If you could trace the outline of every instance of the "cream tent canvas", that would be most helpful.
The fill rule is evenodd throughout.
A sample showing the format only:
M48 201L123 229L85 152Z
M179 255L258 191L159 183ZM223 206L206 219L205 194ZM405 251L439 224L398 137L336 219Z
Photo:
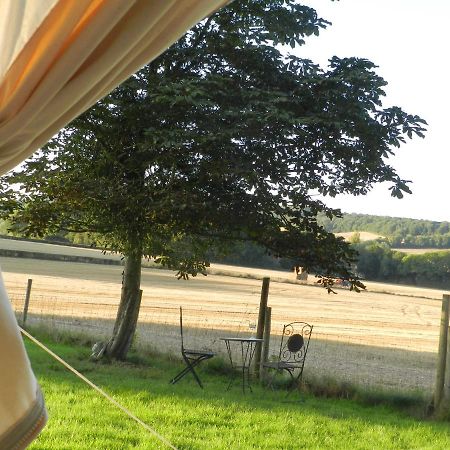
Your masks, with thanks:
M50 139L56 132L148 62L156 57L173 43L193 25L228 2L222 0L0 0L0 175L12 169ZM0 275L0 412L0 449L22 449L29 444L45 424L46 416L44 403L24 349L19 330Z

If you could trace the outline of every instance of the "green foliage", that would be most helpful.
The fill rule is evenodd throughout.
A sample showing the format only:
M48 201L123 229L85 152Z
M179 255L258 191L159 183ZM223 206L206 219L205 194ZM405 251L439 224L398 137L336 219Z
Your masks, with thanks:
M95 246L96 242L100 241L101 237L93 233L80 233L70 232L65 234L65 237L72 243L77 245L90 246Z
M0 234L3 235L8 235L9 233L10 224L9 221L5 220L0 220Z
M358 232L371 232L385 236L393 247L414 248L450 248L450 222L439 222L426 220L357 214L343 214L342 217L336 217L332 219L322 214L318 217L318 221L327 231L336 233L353 231Z
M396 282L427 286L450 288L450 251L433 252L421 254L407 254L400 252L391 250L390 246L386 242L380 241L369 241L369 242L358 244L354 246L359 254L356 266L358 274L364 278L372 280L377 280L389 282Z
M8 219L1 219L0 222L0 234L7 236L21 237L24 235L23 234L21 230L21 225L23 224L16 223L12 220Z
M347 243L324 230L316 221L317 213L323 213L330 218L341 213L325 206L312 193L334 196L340 193L365 194L378 182L389 182L392 195L398 197L409 191L407 184L386 161L395 148L414 135L423 136L425 121L396 107L382 108L385 82L375 71L376 66L366 59L331 57L328 68L322 68L310 61L282 51L279 46L303 45L305 36L316 34L328 24L313 9L292 0L242 1L231 4L193 28L171 48L70 124L36 155L15 172L3 178L5 200L0 215L21 224L26 235L40 236L61 231L96 233L97 244L128 255L134 252L157 258L163 264L178 271L181 277L201 272L208 262L206 256L210 246L225 247L227 242L251 241L263 247L276 258L288 258L293 264L326 276L352 277L350 268L354 255ZM21 187L20 193L13 190L12 185Z
M353 244L357 244L361 242L360 232L356 232L354 233L353 233L349 240L350 243Z
M119 336L110 348L124 357L134 331L132 322L137 320L141 256L154 257L182 278L203 273L209 262L207 256L212 245L223 250L229 242L252 241L278 258L283 258L307 270L324 275L323 284L330 289L328 276L346 278L358 287L350 269L355 255L347 243L324 230L316 215L339 216L341 211L329 208L314 195L335 196L340 193L365 194L378 182L387 182L392 195L400 198L410 191L408 185L386 161L396 148L413 136L423 137L426 121L395 106L386 108L382 104L386 82L377 74L375 64L362 58L331 58L327 69L285 51L289 47L302 45L306 36L318 34L329 23L318 17L315 10L294 0L239 0L196 25L173 46L57 134L46 146L13 172L0 179L1 187L0 218L6 219L27 236L43 237L62 233L88 233L96 245L124 254L126 258L121 301L113 334Z
M277 258L267 252L267 250L262 246L250 241L236 241L228 243L225 248L211 247L208 253L208 257L211 261L219 263L250 267L270 269L287 269L291 270L295 265L294 261L284 258Z

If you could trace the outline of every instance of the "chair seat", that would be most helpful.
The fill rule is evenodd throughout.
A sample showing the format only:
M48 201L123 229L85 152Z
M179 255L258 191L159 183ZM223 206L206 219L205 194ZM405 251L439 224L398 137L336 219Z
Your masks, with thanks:
M182 352L185 354L201 356L201 355L213 357L216 354L212 352L207 350L201 351L203 350L198 350L184 349Z
M301 363L291 362L280 361L276 361L274 362L268 362L263 364L264 367L276 369L292 369L299 368L303 365Z

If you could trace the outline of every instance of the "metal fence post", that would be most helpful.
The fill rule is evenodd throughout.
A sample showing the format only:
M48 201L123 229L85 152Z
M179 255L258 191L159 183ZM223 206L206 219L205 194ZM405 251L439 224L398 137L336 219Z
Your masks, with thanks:
M446 367L447 349L449 318L449 307L450 295L443 295L442 304L440 328L440 333L438 355L435 390L434 392L433 405L435 409L439 408L442 399L444 388L445 371Z
M26 323L28 312L29 304L31 292L32 282L33 281L32 279L28 279L28 281L25 299L23 314L22 321L22 325L24 328Z
M261 296L259 310L257 329L256 334L256 338L263 339L264 329L264 322L268 298L270 281L270 277L264 277L263 280L261 292ZM255 371L258 378L260 378L260 366L262 350L262 343L258 342L255 349L254 362Z

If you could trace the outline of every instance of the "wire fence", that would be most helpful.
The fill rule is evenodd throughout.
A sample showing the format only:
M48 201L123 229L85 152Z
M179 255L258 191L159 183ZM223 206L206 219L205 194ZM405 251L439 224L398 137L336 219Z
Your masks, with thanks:
M366 334L353 327L346 330L344 326L339 329L313 324L314 328L305 367L305 379L331 380L369 388L405 392L413 391L431 396L434 383L437 353L428 349L437 348L438 330L432 335L427 351L416 351L417 344L423 337L417 332L404 333L386 341ZM213 350L226 360L226 348L220 338L234 336L255 336L258 317L258 308L247 305L219 308L202 304L152 304L151 299L143 298L134 343L139 348L180 357L179 307L183 306L183 326L186 347L203 348ZM90 298L81 299L60 294L40 296L31 294L27 315L27 325L42 325L49 328L89 338L94 341L106 340L111 336L117 311L118 299L114 298L98 300ZM273 308L269 358L278 354L282 325L294 319L278 313ZM10 297L18 322L22 324L25 299L24 293L10 292ZM301 320L308 321L308 314L306 310ZM258 304L257 297L252 304Z

